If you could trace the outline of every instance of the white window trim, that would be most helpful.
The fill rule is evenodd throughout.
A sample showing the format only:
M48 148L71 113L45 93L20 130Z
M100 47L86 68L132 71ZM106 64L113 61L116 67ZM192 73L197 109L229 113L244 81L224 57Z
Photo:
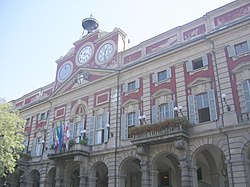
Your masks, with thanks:
M172 77L172 67L169 67L169 68L157 71L153 73L152 74L152 83L156 85L156 86L163 83L170 82ZM158 78L158 73L162 72L165 71L166 71L166 79L162 80L159 81Z

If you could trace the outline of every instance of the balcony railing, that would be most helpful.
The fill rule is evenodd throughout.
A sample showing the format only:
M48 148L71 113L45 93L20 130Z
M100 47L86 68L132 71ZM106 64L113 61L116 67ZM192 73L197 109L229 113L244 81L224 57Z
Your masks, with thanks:
M161 122L154 124L150 124L137 127L133 127L129 129L129 137L130 141L134 144L156 144L164 142L168 142L185 137L188 137L189 133L189 129L191 125L188 120L184 117L179 117L181 118L168 119L162 122Z
M77 156L75 155L80 155L89 156L89 155L92 150L91 146L85 145L78 143L76 144L75 144L67 148L63 148L61 151L49 150L48 154L48 158L53 159L61 157L66 157L64 158L68 157L66 158Z

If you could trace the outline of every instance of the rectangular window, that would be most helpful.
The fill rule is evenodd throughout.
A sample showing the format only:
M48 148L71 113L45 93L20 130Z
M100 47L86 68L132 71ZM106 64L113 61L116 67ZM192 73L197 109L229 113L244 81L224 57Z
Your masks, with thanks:
M129 113L127 117L129 118L127 120L128 126L132 126L135 125L135 112L131 112L133 113Z
M202 179L202 169L199 167L197 170L197 177L198 181L201 181Z
M208 94L206 93L198 95L197 95L196 99L197 101L198 115L199 121L200 123L208 121L210 121L210 113L209 109Z
M217 120L217 108L215 96L213 88L205 93L204 93L197 95L189 95L188 98L189 119L189 120L191 124L195 124L209 121L213 121Z
M102 125L102 116L100 115L101 116L97 116L96 119L96 144L98 144L102 143L104 139L103 138L104 133L104 129Z
M203 67L203 62L202 58L197 58L199 59L196 59L192 61L193 69L194 70L198 69Z
M167 71L165 70L157 73L157 77L158 81L162 81L167 79Z
M38 120L45 120L46 118L46 113L41 113L40 115L40 119Z
M192 60L190 60L186 62L186 66L187 72L191 72L191 71L195 70L208 66L208 59L207 54L203 56Z
M244 54L250 51L247 41L234 45L235 50L235 54L238 55Z
M162 121L166 119L170 118L170 108L168 103L166 103L159 106L160 117L160 121Z
M133 82L129 82L128 85L128 90L126 91L131 91L136 89L136 81L131 81Z

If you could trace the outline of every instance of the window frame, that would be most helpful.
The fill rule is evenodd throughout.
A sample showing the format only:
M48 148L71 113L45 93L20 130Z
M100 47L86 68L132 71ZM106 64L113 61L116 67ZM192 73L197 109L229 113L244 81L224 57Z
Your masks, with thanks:
M194 72L198 71L203 70L207 67L208 67L209 62L208 59L208 54L205 54L205 55L195 58L191 60L188 60L186 63L186 71L189 72ZM194 63L196 63L201 62L202 60L202 66L198 67L194 69Z
M136 81L135 80L130 82L127 84L127 92L128 92L132 91L136 89ZM132 86L131 87L131 85L132 85Z

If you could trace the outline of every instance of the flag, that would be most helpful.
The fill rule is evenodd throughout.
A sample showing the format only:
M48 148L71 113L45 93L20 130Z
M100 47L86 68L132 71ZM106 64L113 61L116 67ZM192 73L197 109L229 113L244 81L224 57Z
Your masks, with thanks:
M66 139L66 143L67 145L69 140L70 134L68 124L66 124L66 129L65 127L66 134L66 138L65 141Z
M57 125L56 123L55 134L55 152L57 152L59 143L59 130Z
M60 122L60 126L59 139L59 150L61 153L62 148L63 138L63 131L62 122Z

